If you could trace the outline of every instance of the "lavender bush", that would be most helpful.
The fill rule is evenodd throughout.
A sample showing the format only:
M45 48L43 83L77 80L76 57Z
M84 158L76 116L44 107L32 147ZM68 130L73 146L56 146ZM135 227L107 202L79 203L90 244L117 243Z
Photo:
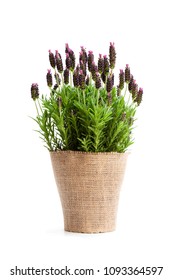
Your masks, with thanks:
M49 49L49 61L52 69L48 70L46 77L47 83L50 90L49 96L39 96L39 91L38 84L34 83L31 86L31 96L36 106L37 115L34 120L38 123L39 131L47 149L51 151L62 150L68 150L92 152L125 152L129 146L133 143L132 131L134 127L135 115L137 107L141 104L143 93L143 89L139 88L130 71L128 63L123 71L121 68L119 75L119 83L116 87L114 84L114 71L116 63L116 53L114 43L110 43L109 50L109 55L99 55L97 62L92 51L87 52L83 45L79 54L79 62L76 64L76 57L74 53L70 48L68 44L65 45L65 62L63 63L61 55L57 50L54 55Z

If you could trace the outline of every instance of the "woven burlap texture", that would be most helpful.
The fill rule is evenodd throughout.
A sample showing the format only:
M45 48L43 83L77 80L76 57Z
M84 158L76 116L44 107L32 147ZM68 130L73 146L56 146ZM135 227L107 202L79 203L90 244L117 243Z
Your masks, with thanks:
M72 151L57 151L55 152L50 152L51 159L55 178L59 193L63 211L64 219L64 230L72 232L91 233L107 232L115 230L118 204L120 189L124 174L128 153L118 153L114 152L106 153L92 153Z

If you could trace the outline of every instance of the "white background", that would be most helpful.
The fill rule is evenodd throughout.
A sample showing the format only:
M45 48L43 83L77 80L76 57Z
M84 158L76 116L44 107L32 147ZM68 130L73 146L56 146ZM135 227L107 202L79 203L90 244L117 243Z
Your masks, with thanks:
M162 276L135 276L135 279L158 279L171 280L173 276L173 241L173 216L172 143L173 139L172 128L172 105L173 97L172 84L173 78L172 1L140 1L134 0L108 1L51 1L21 0L11 1L7 0L0 3L0 82L0 159L1 163L0 202L0 237L1 247L0 278L4 280L13 279L8 271L16 265L21 268L29 267L43 268L68 266L72 268L95 268L103 271L93 277L77 277L81 279L104 279L103 270L104 266L165 266ZM135 141L128 162L127 170L122 189L119 207L117 229L112 233L90 235L67 233L63 231L63 221L60 203L51 167L49 155L38 136L33 130L36 126L29 116L35 117L35 108L30 96L30 87L32 82L39 83L41 93L47 92L45 76L49 67L48 50L64 52L64 46L67 41L77 55L82 45L96 53L108 53L109 42L115 41L117 56L116 78L120 69L125 67L128 62L138 83L144 90L144 99L138 111L138 119L135 131ZM25 277L20 279L57 279L53 277ZM133 279L133 277L120 276L116 279ZM106 277L114 280L114 275Z

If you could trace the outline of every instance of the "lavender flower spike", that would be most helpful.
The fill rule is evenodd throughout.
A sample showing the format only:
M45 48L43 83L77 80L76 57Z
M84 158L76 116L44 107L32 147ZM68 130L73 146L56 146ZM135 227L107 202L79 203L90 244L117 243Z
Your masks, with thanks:
M130 82L130 69L128 64L126 64L125 73L125 82L129 84Z
M38 84L37 83L33 83L31 86L31 98L35 101L39 96L39 91Z
M53 66L51 67L55 69L56 63L54 55L51 51L50 49L49 51L49 57L50 65Z
M114 69L116 61L116 53L114 45L115 44L110 42L109 52L109 56L110 68L113 69Z
M108 55L104 55L103 57L104 59L104 74L107 75L108 75L109 71L109 62L107 56Z
M101 75L103 73L104 69L104 60L101 54L99 54L98 63L98 71Z
M121 91L124 87L124 83L125 77L124 76L124 72L121 68L119 76L119 87Z
M46 76L47 83L48 87L50 87L51 89L53 82L52 77L51 70L49 69Z
M143 93L143 89L141 88L139 88L139 90L137 94L136 101L135 99L136 103L137 101L138 107L142 101Z
M94 60L94 55L92 51L89 51L88 54L88 69L91 73L92 65L92 64Z

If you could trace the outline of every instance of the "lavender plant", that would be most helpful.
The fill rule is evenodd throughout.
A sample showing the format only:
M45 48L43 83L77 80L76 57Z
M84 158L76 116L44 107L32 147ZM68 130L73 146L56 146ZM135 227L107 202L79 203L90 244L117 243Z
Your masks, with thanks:
M136 109L141 104L143 93L143 89L139 88L130 71L128 63L123 71L121 68L119 75L119 83L116 87L114 84L114 71L116 63L116 53L114 43L110 43L109 50L109 56L100 54L96 63L93 52L91 51L87 52L83 45L80 52L78 65L76 59L74 52L70 48L68 44L65 45L65 52L66 56L64 65L61 55L57 50L54 55L49 49L49 59L52 70L49 69L46 76L47 84L50 90L49 96L39 95L39 90L37 82L31 85L31 96L34 101L36 107L37 115L34 120L38 123L40 136L44 142L49 151L64 150L70 150L92 152L109 152L113 151L123 153L133 142L132 131L134 127Z

